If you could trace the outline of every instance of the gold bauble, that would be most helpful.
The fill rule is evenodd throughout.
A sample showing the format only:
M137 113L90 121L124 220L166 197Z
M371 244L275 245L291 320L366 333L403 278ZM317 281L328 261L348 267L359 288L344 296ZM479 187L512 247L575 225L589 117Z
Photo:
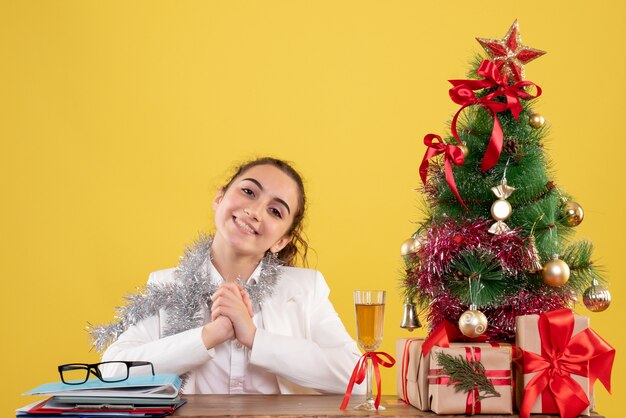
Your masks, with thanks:
M567 226L572 227L578 226L583 220L584 216L584 212L582 207L576 202L568 201L565 205L563 212L563 216L562 223Z
M559 287L564 285L569 279L570 275L570 269L568 265L562 260L558 259L558 257L554 257L544 265L542 271L542 275L543 283L549 286L555 287Z
M420 241L416 238L409 238L402 243L401 248L401 254L404 258L405 257L414 253L418 250L420 246Z
M459 319L458 324L459 328L463 335L470 338L474 338L479 336L483 334L487 329L488 325L488 321L485 315L480 311L475 309L471 309L464 312Z
M611 302L611 295L608 289L598 284L598 282L594 279L592 286L585 290L583 294L583 303L590 311L595 312L601 312L607 309Z
M529 122L533 127L538 128L542 127L544 125L545 121L544 117L538 113L534 113L529 116Z
M465 145L460 145L459 147L462 151L463 155L465 159L467 158L469 154L469 150L467 146Z
M491 214L493 218L497 221L503 221L509 218L512 212L512 208L510 204L507 200L502 199L498 199L492 204L491 209Z

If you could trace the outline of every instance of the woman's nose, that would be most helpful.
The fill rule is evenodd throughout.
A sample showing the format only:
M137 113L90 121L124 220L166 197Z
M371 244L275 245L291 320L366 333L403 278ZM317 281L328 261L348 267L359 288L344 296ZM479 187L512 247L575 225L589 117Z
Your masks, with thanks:
M259 220L259 214L260 212L257 206L258 205L252 205L244 209L244 213L251 218L258 221Z

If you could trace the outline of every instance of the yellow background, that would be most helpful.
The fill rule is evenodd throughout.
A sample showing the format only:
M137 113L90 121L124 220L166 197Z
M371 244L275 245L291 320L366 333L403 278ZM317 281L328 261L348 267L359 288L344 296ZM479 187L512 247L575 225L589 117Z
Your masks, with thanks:
M616 417L625 396L622 321L625 317L623 270L624 205L623 170L623 102L626 92L624 7L621 1L498 2L352 1L4 1L0 3L0 173L1 341L0 416L11 417L15 408L32 400L19 394L39 384L58 379L58 363L98 361L84 329L87 322L109 322L123 295L143 285L150 271L174 266L185 245L212 226L210 201L237 161L268 154L294 161L307 180L310 207L306 229L313 250L310 266L322 270L332 289L332 300L351 334L355 332L351 290L358 288L383 288L388 290L384 350L393 353L396 338L426 334L422 329L411 334L399 328L401 312L399 248L421 218L417 171L424 151L422 137L429 132L443 133L456 107L448 97L448 79L465 77L469 62L480 47L473 37L502 38L515 18L519 18L523 43L549 52L527 66L527 77L545 90L536 107L549 120L551 133L546 145L553 160L556 180L584 206L587 215L576 236L592 238L596 246L595 258L606 267L614 300L610 311L592 315L592 326L618 349L612 398L597 384L598 411ZM395 393L395 369L383 371L384 393Z

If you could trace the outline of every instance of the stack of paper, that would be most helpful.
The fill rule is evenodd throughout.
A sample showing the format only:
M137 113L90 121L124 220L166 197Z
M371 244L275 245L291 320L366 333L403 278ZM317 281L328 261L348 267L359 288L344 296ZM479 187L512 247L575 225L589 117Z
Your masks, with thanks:
M159 374L161 375L133 376L122 382L106 383L96 379L91 379L81 385L68 385L60 382L44 384L24 394L49 396L46 400L34 403L21 408L16 411L16 417L79 417L83 418L94 417L105 417L109 418L124 417L132 417L136 418L147 417L155 418L167 416L186 402L178 396L182 381L177 375L171 374Z

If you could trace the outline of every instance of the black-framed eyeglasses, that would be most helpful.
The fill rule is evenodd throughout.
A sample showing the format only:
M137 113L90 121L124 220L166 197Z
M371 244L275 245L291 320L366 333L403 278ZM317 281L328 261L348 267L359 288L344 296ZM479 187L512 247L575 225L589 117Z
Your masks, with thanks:
M85 383L89 378L90 374L95 376L101 381L110 383L123 381L128 379L131 367L150 366L152 375L155 375L154 367L151 362L141 361L108 361L93 364L79 363L66 364L58 366L58 370L60 374L62 382L69 385L76 385ZM110 367L113 368L118 372L114 375L105 375L105 369Z

